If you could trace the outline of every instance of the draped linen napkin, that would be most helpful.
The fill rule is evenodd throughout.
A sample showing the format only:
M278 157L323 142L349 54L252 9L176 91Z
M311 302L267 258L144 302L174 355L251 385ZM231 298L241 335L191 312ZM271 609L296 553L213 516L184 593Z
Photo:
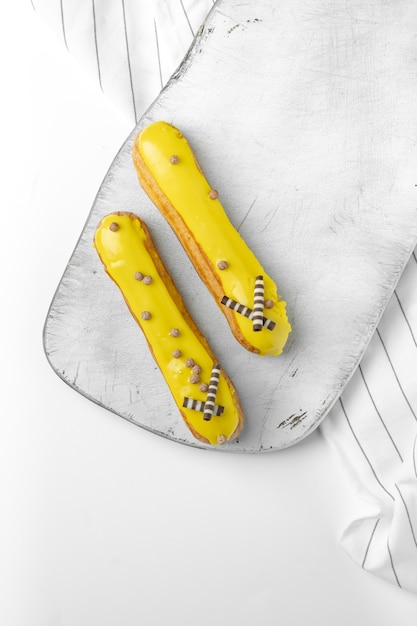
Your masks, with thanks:
M417 592L417 258L414 252L361 362L344 392L320 427L322 434L333 449L358 499L362 512L352 514L341 537L341 544L348 554L364 569L402 588ZM102 90L134 125L150 105L184 57L199 27L214 4L214 0L29 0L36 12L44 18L56 32L70 53L74 55Z

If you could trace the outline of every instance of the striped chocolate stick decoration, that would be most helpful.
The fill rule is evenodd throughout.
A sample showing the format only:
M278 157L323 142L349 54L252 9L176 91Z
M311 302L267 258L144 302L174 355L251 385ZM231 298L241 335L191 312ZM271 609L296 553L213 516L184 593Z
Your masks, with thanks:
M224 295L220 303L222 304L238 313L239 313L250 319L251 319L253 313L252 309L239 303L232 299ZM263 326L267 329L272 331L275 328L276 324L275 322L263 316Z
M187 397L185 397L183 401L183 407L189 409L201 412L205 412L205 402ZM213 411L213 415L220 416L224 411L224 406L214 404Z
M263 326L264 297L264 283L263 276L261 275L256 277L255 281L254 294L254 303L253 310L251 318L253 323L253 331L258 332L262 330Z
M203 419L210 422L213 413L218 386L220 378L220 364L215 364L212 369L211 374L207 396L205 404Z
M248 318L251 318L252 314L252 309L246 306L239 303L232 299L227 297L228 296L223 296L221 303L222 304L238 313L243 315Z

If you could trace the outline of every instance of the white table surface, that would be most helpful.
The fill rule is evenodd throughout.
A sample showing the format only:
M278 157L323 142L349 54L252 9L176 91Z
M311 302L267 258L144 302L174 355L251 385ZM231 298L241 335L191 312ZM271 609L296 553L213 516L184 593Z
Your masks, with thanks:
M348 511L357 504L319 430L302 443L285 451L261 455L234 455L210 453L180 445L151 434L102 409L67 387L52 371L43 353L42 331L49 304L89 212L97 190L113 158L131 128L83 75L72 59L33 13L29 2L20 1L5 6L0 26L3 92L1 103L1 172L6 194L2 209L2 397L0 445L0 580L1 586L0 623L10 626L129 626L253 625L320 626L415 625L417 597L363 572L342 552L337 540Z

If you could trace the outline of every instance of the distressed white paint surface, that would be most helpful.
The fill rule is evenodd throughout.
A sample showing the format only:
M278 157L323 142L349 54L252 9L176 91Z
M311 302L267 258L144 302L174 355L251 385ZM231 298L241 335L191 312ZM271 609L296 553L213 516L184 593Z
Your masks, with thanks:
M136 212L148 223L161 253L192 314L237 387L246 415L246 426L238 441L221 449L247 453L284 448L301 440L318 425L343 389L361 357L417 239L417 118L414 99L417 93L416 51L417 12L414 1L297 0L252 2L218 0L184 63L121 149L101 187L85 227L54 298L45 327L45 349L52 366L63 379L81 393L132 422L183 443L200 446L185 427L141 333L114 284L108 279L92 246L93 233L103 214L119 210ZM139 186L130 156L133 135L150 122L161 119L175 124L187 135L211 184L217 189L231 220L276 281L286 302L293 330L283 356L261 359L245 351L232 337L226 323L167 224Z

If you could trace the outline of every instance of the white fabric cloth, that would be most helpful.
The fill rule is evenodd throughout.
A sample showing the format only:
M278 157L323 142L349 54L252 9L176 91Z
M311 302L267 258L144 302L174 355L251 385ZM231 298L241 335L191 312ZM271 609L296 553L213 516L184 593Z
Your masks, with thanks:
M134 125L157 96L185 55L204 17L213 6L215 0L174 0L168 1L146 0L29 0L35 10L49 25L69 51L104 92Z
M338 402L320 427L327 441L331 445L362 505L362 514L350 518L341 538L341 545L361 567L405 589L417 592L417 383L417 260L414 252L389 303L361 363Z
M362 507L362 513L352 515L341 538L341 545L360 566L402 588L417 592L417 280L417 258L414 252L364 357L340 399L320 427L325 439L334 450ZM51 26L65 45L97 83L134 125L154 99L184 57L201 23L214 4L214 0L30 0L34 8Z

